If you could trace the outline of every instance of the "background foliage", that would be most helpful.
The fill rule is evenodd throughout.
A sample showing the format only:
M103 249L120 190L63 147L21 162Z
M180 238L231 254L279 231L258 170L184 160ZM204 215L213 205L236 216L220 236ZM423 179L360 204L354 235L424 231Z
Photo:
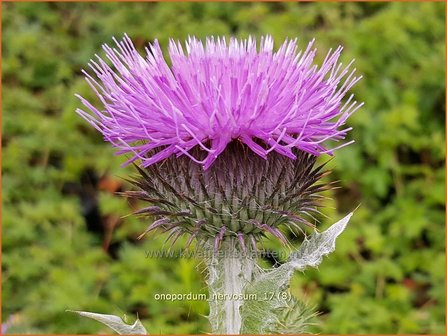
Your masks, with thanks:
M112 235L117 257L112 258L104 252L99 235L87 231L78 197L63 192L68 183L77 183L85 168L92 167L101 175L107 173L109 184L134 173L132 168L119 168L124 158L114 156L111 147L73 111L80 105L73 94L92 95L80 71L104 43L127 32L139 47L157 37L165 47L169 37L183 39L187 36L271 34L279 41L287 37L300 37L303 47L312 36L317 39L320 61L329 47L345 46L344 60L357 59L356 66L365 77L355 88L358 99L367 105L350 119L356 144L338 151L330 165L334 171L329 179L340 180L341 188L334 191L322 227L332 223L361 203L350 225L338 242L336 252L324 261L320 269L295 276L290 290L299 297L303 296L321 312L321 324L312 331L324 333L444 333L445 299L444 211L445 195L444 166L445 151L444 44L444 3L192 3L3 3L3 35L2 200L3 204L2 315L10 333L96 333L109 331L97 323L65 312L67 308L128 316L131 323L137 313L151 333L208 333L207 303L203 301L162 302L154 300L154 293L206 293L201 264L195 259L146 259L144 250L162 248L165 237L154 235L137 244L135 238L147 226L135 217L126 217ZM114 195L106 185L100 188L98 199L104 223L112 223L132 210L124 198ZM280 249L274 242L268 242L267 247Z

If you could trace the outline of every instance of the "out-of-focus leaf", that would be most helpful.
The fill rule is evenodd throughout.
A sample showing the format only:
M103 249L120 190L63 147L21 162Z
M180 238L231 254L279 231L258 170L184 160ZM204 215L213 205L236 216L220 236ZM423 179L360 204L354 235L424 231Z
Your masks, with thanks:
M77 313L81 316L87 317L95 320L104 324L112 329L119 334L127 334L144 335L148 334L144 327L141 323L139 319L138 319L131 325L124 322L120 317L113 315L93 313L89 312L78 311L74 311L68 310L71 312Z

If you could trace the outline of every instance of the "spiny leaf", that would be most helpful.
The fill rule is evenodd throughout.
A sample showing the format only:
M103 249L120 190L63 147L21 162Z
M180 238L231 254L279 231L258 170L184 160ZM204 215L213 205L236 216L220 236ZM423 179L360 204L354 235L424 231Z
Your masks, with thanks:
M321 263L322 258L335 250L335 242L337 237L343 232L353 214L352 212L334 224L328 229L321 233L314 233L310 238L305 240L300 247L300 249L290 255L289 260L285 265L289 264L295 269L299 269L301 270L308 266L312 266L314 267Z
M293 318L292 321L284 320L289 314L284 315L284 311L289 311L291 306L290 296L287 292L290 279L294 271L299 270L303 270L308 266L316 267L321 261L324 256L334 251L336 238L342 233L351 217L353 213L352 212L325 231L321 233L316 232L308 239L303 242L300 249L290 255L288 262L275 269L259 274L251 284L246 287L245 293L249 295L252 294L256 299L245 301L241 309L243 324L241 329L241 333L257 334L274 333L283 333L283 327L291 324L296 326L294 332L303 334L304 330L297 330L305 325L306 316ZM270 311L273 314L265 314Z
M138 318L132 325L127 324L119 317L114 315L102 314L88 312L68 310L68 311L76 313L82 316L90 318L100 322L109 327L119 334L124 334L147 335L148 333L144 327Z

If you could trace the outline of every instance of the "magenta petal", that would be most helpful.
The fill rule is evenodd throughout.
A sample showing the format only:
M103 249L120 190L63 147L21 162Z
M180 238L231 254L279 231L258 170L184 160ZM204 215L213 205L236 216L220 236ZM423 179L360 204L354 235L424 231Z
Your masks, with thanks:
M91 73L84 72L88 83L101 102L102 107L96 107L83 97L77 96L88 112L78 108L76 112L103 134L105 140L110 142L122 153L134 154L125 164L140 160L141 166L146 167L161 161L172 155L187 155L207 170L231 140L239 140L254 152L264 158L273 150L294 160L293 148L317 155L328 153L349 143L342 144L332 149L325 148L322 143L327 141L343 139L350 128L342 128L348 117L362 105L350 97L345 103L341 100L360 79L351 68L352 62L345 66L340 63L341 47L329 52L319 68L313 63L316 52L312 40L303 52L297 46L297 40L286 41L274 52L272 36L261 37L258 45L253 37L241 40L209 37L203 42L191 36L182 47L179 41L170 40L168 50L172 66L167 65L158 42L147 45L145 58L137 51L129 37L125 35L121 41L114 40L116 47L103 46L107 61L99 57L90 62ZM207 154L204 160L195 159L189 151L199 145Z

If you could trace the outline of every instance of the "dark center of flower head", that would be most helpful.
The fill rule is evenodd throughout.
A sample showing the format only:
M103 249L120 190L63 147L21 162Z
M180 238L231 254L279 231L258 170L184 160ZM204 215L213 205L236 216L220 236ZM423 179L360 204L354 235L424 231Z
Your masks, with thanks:
M151 205L136 212L157 218L142 235L152 230L159 228L170 232L168 237L175 241L181 234L190 234L190 243L195 237L200 241L213 240L214 246L217 250L223 240L233 237L239 241L242 248L251 247L255 248L256 242L268 232L286 243L287 239L279 229L281 225L288 227L293 232L301 231L303 226L313 226L309 221L316 209L321 191L328 188L326 184L315 184L325 174L320 167L315 167L316 156L297 149L293 150L297 158L293 160L273 151L269 155L268 160L263 159L237 140L233 140L219 156L207 171L186 156L170 157L163 161L145 168L136 167L142 175L132 182L141 190L126 192L127 196L150 202ZM198 146L191 151L199 159L207 154Z

